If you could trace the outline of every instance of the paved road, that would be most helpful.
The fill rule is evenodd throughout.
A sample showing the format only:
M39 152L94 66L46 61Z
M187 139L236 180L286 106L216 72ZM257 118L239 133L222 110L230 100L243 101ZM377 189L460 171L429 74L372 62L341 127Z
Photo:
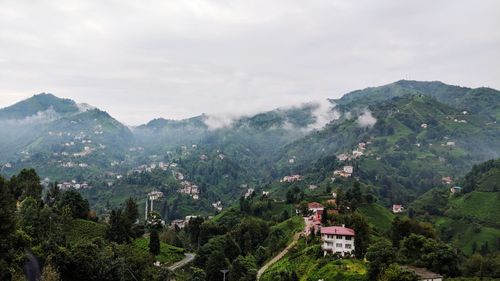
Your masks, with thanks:
M288 246L271 260L265 264L265 265L260 268L257 274L257 280L260 280L260 278L265 271L273 264L285 256L289 251L292 247L294 247L300 237L301 233L301 232L294 234L293 240Z
M171 271L174 271L186 265L194 260L195 256L195 254L191 253L185 253L185 258L178 262L177 262L167 268Z

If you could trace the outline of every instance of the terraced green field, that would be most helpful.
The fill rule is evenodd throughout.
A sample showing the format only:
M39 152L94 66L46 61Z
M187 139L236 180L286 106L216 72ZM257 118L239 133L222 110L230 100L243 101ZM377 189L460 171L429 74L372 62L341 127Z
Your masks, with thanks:
M475 191L464 195L452 198L449 202L449 208L447 212L451 217L458 216L466 218L471 218L493 225L500 225L500 192L485 192Z
M352 259L335 259L330 256L323 257L321 251L319 244L310 245L306 245L304 241L299 241L298 245L295 249L290 251L285 257L271 266L261 277L261 281L288 280L282 278L293 271L299 278L299 280L308 281L316 281L322 279L325 281L360 281L366 279L367 265L363 261Z
M161 242L160 243L160 254L154 258L162 263L171 264L180 260L184 257L184 249L180 248ZM149 238L143 238L145 237L134 240L133 244L140 249L145 252L149 251L148 244L149 246Z
M364 204L357 209L367 218L367 219L370 224L375 228L380 231L385 232L391 229L392 221L395 216L387 209L380 205L376 204Z

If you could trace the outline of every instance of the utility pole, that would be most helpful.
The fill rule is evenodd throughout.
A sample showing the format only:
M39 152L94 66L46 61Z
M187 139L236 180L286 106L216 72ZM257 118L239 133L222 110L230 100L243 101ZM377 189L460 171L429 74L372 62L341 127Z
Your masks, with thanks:
M227 280L226 279L226 273L230 270L225 269L220 271L223 273L223 281Z

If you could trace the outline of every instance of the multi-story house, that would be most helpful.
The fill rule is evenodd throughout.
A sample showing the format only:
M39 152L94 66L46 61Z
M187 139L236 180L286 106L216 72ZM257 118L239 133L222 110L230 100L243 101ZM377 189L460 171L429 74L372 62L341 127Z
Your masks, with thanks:
M338 226L322 227L321 230L322 250L324 251L324 255L330 253L334 254L337 253L343 256L347 254L351 254L355 248L354 243L355 231L342 225L343 226Z

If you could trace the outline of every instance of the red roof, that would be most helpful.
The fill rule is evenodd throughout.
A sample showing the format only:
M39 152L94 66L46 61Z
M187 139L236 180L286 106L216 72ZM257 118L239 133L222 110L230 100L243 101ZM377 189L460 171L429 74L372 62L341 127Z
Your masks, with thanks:
M354 236L355 234L354 230L349 228L338 226L331 226L329 227L322 227L321 230L321 234L328 234L341 235Z
M310 202L312 203L308 203L308 208L311 209L316 209L323 208L325 207L321 204L317 202Z

